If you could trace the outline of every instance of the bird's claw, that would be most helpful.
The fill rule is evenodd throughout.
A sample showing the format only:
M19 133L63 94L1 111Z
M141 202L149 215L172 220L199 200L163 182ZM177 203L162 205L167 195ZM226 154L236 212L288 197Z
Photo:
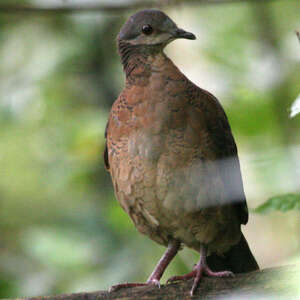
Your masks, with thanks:
M205 268L204 270L204 274L208 276L209 277L235 277L234 273L230 271L226 271L214 272L210 269L209 268Z
M152 279L146 282L148 283L145 284L149 285L153 285L159 287L157 288L161 288L161 285L159 280L156 279Z
M176 281L181 281L186 280L192 278L196 276L196 272L194 269L193 271L187 274L180 276L174 276L168 279L167 282L168 283L170 283Z
M187 274L180 276L174 276L168 279L166 283L171 283L175 281L180 281L187 280L191 278L194 278L194 280L190 293L191 296L193 296L203 275L205 275L209 277L232 277L236 276L232 272L228 271L214 272L206 266L202 268L198 268L194 266L193 271Z
M149 285L146 283L122 283L120 284L114 285L109 288L109 292L113 292L118 290L122 288L125 288L136 287Z
M156 279L153 279L149 280L145 283L123 283L111 286L108 291L111 292L117 291L118 290L122 288L138 287L141 286L148 286L152 285L153 286L157 286L159 289L161 286L160 281Z

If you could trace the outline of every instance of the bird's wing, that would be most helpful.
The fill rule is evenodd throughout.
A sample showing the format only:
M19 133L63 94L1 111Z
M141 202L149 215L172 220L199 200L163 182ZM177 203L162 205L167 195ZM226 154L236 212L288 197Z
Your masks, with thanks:
M109 170L110 166L109 165L108 155L107 140L107 132L109 124L109 122L107 122L105 129L104 138L105 136L105 144L103 156L104 160L104 164L106 169Z
M231 130L227 117L219 101L211 94L205 90L199 89L197 92L197 97L199 101L196 101L196 108L199 112L199 117L204 118L205 127L206 134L209 136L211 143L209 147L214 153L220 176L223 182L228 203L232 204L236 209L241 224L246 224L248 221L248 210L245 197L239 161L236 146Z

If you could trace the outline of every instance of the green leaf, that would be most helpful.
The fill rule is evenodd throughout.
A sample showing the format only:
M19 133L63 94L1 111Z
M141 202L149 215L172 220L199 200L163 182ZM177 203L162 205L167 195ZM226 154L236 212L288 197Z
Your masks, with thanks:
M286 195L281 195L275 196L267 200L266 202L259 206L255 209L254 210L255 213L259 213L263 214L268 213L272 211L279 211L286 212L290 210L300 210L300 194L284 194Z

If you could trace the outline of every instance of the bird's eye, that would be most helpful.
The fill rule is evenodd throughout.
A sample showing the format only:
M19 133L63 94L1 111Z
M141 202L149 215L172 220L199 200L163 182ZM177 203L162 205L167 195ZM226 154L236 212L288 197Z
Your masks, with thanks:
M153 31L153 29L151 25L147 24L148 25L143 25L142 30L143 33L147 35L150 35Z

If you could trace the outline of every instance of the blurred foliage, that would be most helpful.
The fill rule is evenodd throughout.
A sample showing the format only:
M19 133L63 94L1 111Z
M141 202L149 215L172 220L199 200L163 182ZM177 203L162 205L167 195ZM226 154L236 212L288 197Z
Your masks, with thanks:
M1 208L0 215L0 297L32 296L102 289L121 281L145 281L163 252L163 248L138 233L115 199L109 176L104 169L102 155L104 144L103 134L110 107L122 88L124 77L115 46L115 38L123 22L132 11L125 15L112 16L99 13L95 14L53 15L0 14L0 58L0 164L1 168L0 185ZM196 42L178 41L167 47L166 52L190 79L202 87L214 93L225 107L238 145L249 207L255 207L274 195L299 192L300 116L289 119L289 108L299 93L300 62L299 43L293 31L299 27L300 2L291 1L272 1L272 4L234 4L169 8L165 10L181 26L199 36ZM247 226L247 237L261 265L269 265L277 259L286 260L300 252L299 215L272 215L261 218L251 216L250 221L255 218L255 223ZM169 267L164 278L189 271L198 258L198 254L185 248ZM261 237L256 233L263 225L265 237ZM272 200L269 206L274 207L279 200ZM271 241L274 252L268 251Z
M278 211L287 212L287 211L295 209L296 210L300 210L300 195L298 194L288 194L284 195L281 195L273 197L269 199L264 203L255 209L254 211L258 213L268 213L274 211Z

